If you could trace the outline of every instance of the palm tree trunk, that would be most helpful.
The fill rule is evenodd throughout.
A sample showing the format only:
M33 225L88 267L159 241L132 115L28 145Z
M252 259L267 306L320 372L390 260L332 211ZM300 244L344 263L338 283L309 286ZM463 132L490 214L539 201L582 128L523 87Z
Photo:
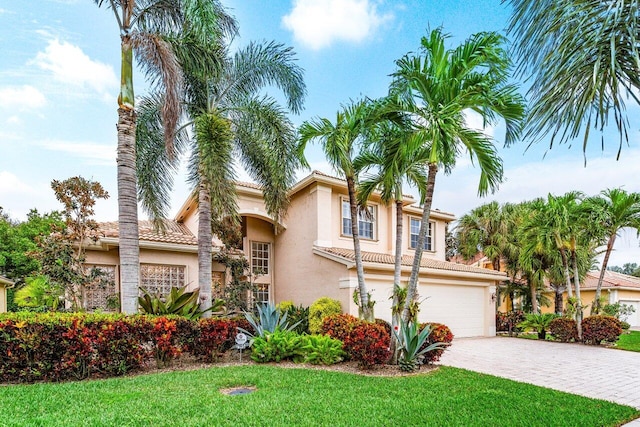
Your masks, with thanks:
M558 315L562 315L563 311L563 292L561 291L561 287L559 287L555 289L555 300L554 304L555 312Z
M135 111L131 109L119 108L118 112L119 118L117 126L118 136L117 161L118 199L119 215L119 246L120 270L121 312L129 314L138 313L138 289L140 276L139 261L138 216L137 207L136 166L135 140L136 120Z
M354 251L360 300L360 309L364 320L373 321L374 319L373 310L369 298L365 282L359 236L358 223L357 200L355 192L355 182L353 176L347 176L347 183L350 207L351 225L351 230L354 247Z
M565 279L565 284L567 289L568 297L571 298L573 297L573 294L570 274L569 265L565 249L560 249L560 251L562 262Z
M210 194L207 185L202 181L199 186L198 215L198 280L201 304L201 309L206 310L210 308L212 304L212 240L211 217L211 203ZM210 311L205 311L203 317L211 317Z
M600 273L596 289L594 301L592 305L592 315L596 315L600 313L601 308L600 306L601 292L601 288L604 277L608 264L609 258L613 248L616 237L615 233L610 236L607 244L607 248L605 254L602 264Z
M576 319L578 334L579 339L582 340L582 328L581 324L583 315L581 296L579 272L577 262L577 254L575 250L572 250L571 255L572 264L574 272L574 281L576 297Z
M407 323L410 315L410 308L416 296L421 262L428 226L435 185L435 180L438 169L437 163L429 163L428 178L423 209L422 221L418 237L417 246L415 249L414 257L410 279L408 285L407 294L402 314L402 319Z
M396 230L394 276L394 290L393 294L392 307L397 307L399 303L396 288L401 286L401 272L403 225L403 204L402 200L396 200ZM397 364L398 355L397 354L397 339L394 332L398 329L400 322L399 313L392 313L392 329L390 347L392 351L391 364Z
M530 294L531 301L532 313L537 314L539 314L539 309L537 297L537 285L536 280L529 280Z

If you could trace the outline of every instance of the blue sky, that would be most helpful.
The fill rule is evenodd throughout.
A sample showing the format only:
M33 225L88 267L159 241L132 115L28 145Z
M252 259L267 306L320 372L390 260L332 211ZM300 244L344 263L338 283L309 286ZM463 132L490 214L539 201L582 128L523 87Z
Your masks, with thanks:
M119 34L111 10L99 9L92 0L48 0L14 1L0 0L0 206L14 218L23 219L31 207L45 212L59 207L50 188L50 181L79 175L99 181L111 193L111 199L98 203L96 210L98 220L117 220L116 166L115 161L118 80L119 76ZM340 105L363 96L378 97L386 93L395 60L418 47L428 28L443 26L453 47L477 31L504 31L510 10L498 0L439 1L431 0L295 0L291 1L223 0L240 24L240 36L235 42L239 47L251 40L275 40L294 47L300 64L304 68L308 94L304 112L292 118L296 124L315 116L333 118ZM624 148L621 160L616 161L617 137L614 132L606 132L606 148L601 152L599 138L591 142L585 168L580 141L572 147L558 146L547 152L545 143L526 150L527 141L500 151L505 167L505 182L495 195L480 200L476 194L479 173L467 159L462 158L450 176L439 175L436 185L434 207L460 216L479 204L494 200L514 202L574 190L595 194L604 189L621 186L629 191L640 191L637 171L640 163L639 121L631 120L630 146ZM626 233L619 241L612 263L640 262L640 251L633 233ZM331 173L318 148L314 146L306 154L313 168ZM178 177L173 205L174 213L186 197L188 190L183 177ZM503 144L504 128L498 127L485 130L494 136L499 147ZM137 95L145 94L146 86L139 74L135 81ZM638 107L629 107L630 118L638 117ZM480 122L471 117L470 121L478 126Z

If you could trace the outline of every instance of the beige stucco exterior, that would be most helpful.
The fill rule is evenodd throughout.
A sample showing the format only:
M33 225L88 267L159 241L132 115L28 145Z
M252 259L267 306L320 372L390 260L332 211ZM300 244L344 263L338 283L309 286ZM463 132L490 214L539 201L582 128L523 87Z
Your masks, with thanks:
M268 299L275 304L287 300L307 307L320 297L328 297L339 300L344 312L358 315L358 308L353 301L353 292L357 285L355 264L348 254L353 248L352 237L343 234L342 204L348 197L345 181L315 171L294 186L290 192L290 205L286 216L277 227L266 211L260 188L251 183L238 183L236 187L239 212L243 220L243 242L242 249L250 264L254 266L255 244L261 249L263 258L268 251L268 272L254 276L253 281L268 289ZM453 215L435 210L431 212L432 232L432 249L424 252L423 257L438 261L421 268L419 294L422 298L420 320L445 323L450 326L456 336L495 336L495 320L494 309L495 287L503 278L504 274L445 262L445 237L447 224L455 219ZM395 206L382 204L378 195L373 195L369 205L374 207L373 238L361 238L361 247L371 260L364 263L367 285L374 301L376 317L391 320L390 297L393 284L393 265L387 261L395 252ZM193 242L188 245L169 244L141 241L140 262L186 266L187 283L192 287L197 287L197 245ZM118 265L117 239L104 238L87 256L88 263ZM408 195L404 201L402 251L405 256L412 257L414 252L410 247L409 221L411 217L420 219L422 211ZM198 221L197 202L191 199L186 201L175 218L175 222L185 227L194 240L197 235ZM403 268L403 281L407 283L411 266L406 264ZM214 262L213 270L223 270L222 266ZM214 245L222 243L214 238ZM382 261L377 258L381 255L386 258Z

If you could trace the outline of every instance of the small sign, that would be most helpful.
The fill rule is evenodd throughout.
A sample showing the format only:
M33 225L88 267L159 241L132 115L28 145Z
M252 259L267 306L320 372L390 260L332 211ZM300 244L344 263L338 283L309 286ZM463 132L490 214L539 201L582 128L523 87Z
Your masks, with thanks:
M243 349L249 346L247 335L243 333L238 333L235 338L236 348L241 349Z

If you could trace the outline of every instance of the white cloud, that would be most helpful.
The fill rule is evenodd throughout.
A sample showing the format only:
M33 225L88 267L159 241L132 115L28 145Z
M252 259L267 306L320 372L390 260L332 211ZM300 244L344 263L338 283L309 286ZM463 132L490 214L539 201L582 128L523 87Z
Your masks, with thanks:
M39 52L33 62L39 67L52 73L54 79L59 82L72 86L89 89L105 96L113 89L118 87L118 80L112 67L98 61L94 61L85 54L80 48L65 41L61 42L57 39L49 40L49 44L43 52Z
M15 116L11 116L6 119L6 123L9 124L14 125L21 124L22 121L21 120L19 117L14 115Z
M47 150L62 152L74 157L85 159L87 164L101 166L115 166L116 156L116 145L109 145L101 144L90 142L75 142L56 140L47 140L36 144Z
M372 36L383 23L393 19L393 15L389 13L383 14L378 13L376 4L369 0L295 0L293 10L282 18L283 27L293 32L294 38L304 45L314 50L319 50L330 45L335 41L360 42Z
M0 171L0 196L4 197L13 194L31 194L35 192L30 186L23 182L15 175L10 172L6 171Z
M29 85L24 85L22 86L7 86L0 89L0 108L7 109L29 110L43 107L46 103L46 98L39 90Z

